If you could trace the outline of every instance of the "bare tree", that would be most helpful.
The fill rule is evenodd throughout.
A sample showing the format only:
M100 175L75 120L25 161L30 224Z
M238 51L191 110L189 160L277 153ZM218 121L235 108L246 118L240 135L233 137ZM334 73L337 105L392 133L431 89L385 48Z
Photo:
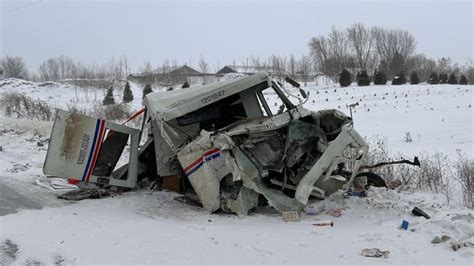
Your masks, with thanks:
M214 73L216 73L221 69L221 65L219 61L216 61L216 62L213 66Z
M38 70L39 80L46 81L50 80L55 81L63 79L74 79L79 76L81 64L77 63L72 59L65 56L61 56L57 57L51 58L45 61L39 66Z
M199 67L200 70L203 75L203 83L207 83L207 77L209 70L209 65L202 56L201 56L198 63Z
M28 71L26 65L21 57L4 56L0 61L0 65L3 70L3 73L5 77L10 78L15 78L28 79Z
M438 68L438 72L447 74L451 72L453 68L453 63L450 57L444 58L446 57L441 57L443 58L438 59L437 64Z
M349 44L352 51L355 55L357 64L356 66L361 69L369 69L373 70L374 57L373 48L373 40L372 36L370 32L362 23L356 23L347 29L347 35Z
M141 65L139 72L140 70L141 74L150 74L153 70L151 63L149 61L145 61L142 66Z
M347 35L345 31L339 31L333 26L329 34L328 35L327 42L330 52L334 57L340 69L346 68L348 64L348 60L350 56L349 51L349 44Z
M416 46L416 42L414 37L408 32L403 30L388 30L383 28L377 27L372 27L371 32L373 37L376 50L379 57L382 62L385 62L387 69L389 73L386 73L390 76L395 74L392 68L392 64L394 63L394 58L399 56L404 62L408 60L413 54L415 50Z
M307 82L309 78L309 74L311 70L311 63L310 58L306 55L303 54L300 59L299 62L299 72L301 73L304 84L304 86L307 86Z
M201 56L199 60L198 65L200 70L203 74L207 74L209 70L209 65L202 56Z
M313 60L314 64L319 71L330 77L336 77L341 70L341 66L338 65L334 56L332 53L326 38L322 36L312 38L309 44L311 56Z
M468 79L468 83L472 85L474 84L474 62L471 58L470 60L463 68L463 72L467 78Z
M273 75L277 76L280 80L281 81L283 75L285 74L286 70L286 57L280 57L274 54L269 58L270 65L272 69Z
M292 78L296 78L297 66L297 62L295 57L292 53L289 58L287 67L288 69L289 74Z
M427 81L432 72L436 70L437 68L437 63L433 60L427 57L423 54L416 54L408 59L405 65L408 74L409 73L415 71L416 71L418 76L421 81Z

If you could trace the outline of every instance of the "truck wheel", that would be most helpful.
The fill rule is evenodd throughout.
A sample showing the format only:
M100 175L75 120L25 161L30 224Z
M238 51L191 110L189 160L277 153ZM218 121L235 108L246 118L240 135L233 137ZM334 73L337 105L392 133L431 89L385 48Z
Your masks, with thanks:
M365 176L367 179L367 188L368 186L379 187L387 187L386 183L379 175L372 172L362 172L358 174L357 173L356 177L360 177Z

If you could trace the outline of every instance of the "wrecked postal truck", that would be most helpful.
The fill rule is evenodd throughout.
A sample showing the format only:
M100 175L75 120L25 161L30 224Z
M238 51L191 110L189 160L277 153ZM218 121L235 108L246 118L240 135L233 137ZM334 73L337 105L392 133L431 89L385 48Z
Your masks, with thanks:
M292 95L278 82L265 73L258 73L253 75L186 89L146 94L144 118L141 130L103 120L61 110L57 111L43 170L44 174L95 183L101 186L112 186L135 188L141 179L146 178L159 181L163 187L187 195L193 195L209 213L219 210L245 215L255 206L267 203L280 212L289 211L302 211L311 196L322 199L340 189L349 189L357 178L362 160L368 152L368 146L353 127L351 118L336 110L311 111L290 101L287 95ZM279 111L273 111L266 99L267 95L275 95L280 104ZM128 151L128 162L120 167L116 165L124 151ZM143 145L139 145L141 137L147 137ZM288 83L298 86L296 82L288 79ZM146 127L148 136L141 136ZM308 96L300 89L301 97Z

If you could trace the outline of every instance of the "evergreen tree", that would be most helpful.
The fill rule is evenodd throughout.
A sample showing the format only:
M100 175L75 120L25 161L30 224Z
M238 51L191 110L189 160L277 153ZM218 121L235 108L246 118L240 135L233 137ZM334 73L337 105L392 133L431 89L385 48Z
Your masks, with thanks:
M115 102L113 94L113 87L111 87L113 86L109 87L109 89L108 89L103 101L103 105L110 105L115 104Z
M439 83L442 84L446 84L448 79L448 75L444 73L441 73L439 76Z
M190 86L190 85L187 80L186 80L181 87L182 88L189 88Z
M350 85L351 85L352 81L352 76L350 72L346 69L343 69L341 73L340 72L339 81L341 87L346 87Z
M399 85L406 84L406 78L404 73L403 70L399 73L399 74L393 77L392 81L392 85Z
M143 98L149 93L153 92L152 88L150 84L146 84L143 90L143 94L142 98Z
M437 73L436 72L432 72L428 80L428 83L431 84L439 84L439 78Z
M465 75L463 73L460 78L459 83L461 85L467 85L468 83L468 81Z
M357 75L357 80L358 86L369 86L371 81L371 80L366 70L362 70L359 74L359 71Z
M457 78L455 74L456 73L451 73L449 76L447 83L450 84L458 84Z
M412 85L419 84L420 81L416 71L413 71L410 76L410 82Z
M124 87L123 95L122 99L124 103L127 103L133 101L133 94L130 88L129 82L126 82L125 89Z
M385 85L387 81L387 79L385 73L381 71L375 71L374 76L374 85Z

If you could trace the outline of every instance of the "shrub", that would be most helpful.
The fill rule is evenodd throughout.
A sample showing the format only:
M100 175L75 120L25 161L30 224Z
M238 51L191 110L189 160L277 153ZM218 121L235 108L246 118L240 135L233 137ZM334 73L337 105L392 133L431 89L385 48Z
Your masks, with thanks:
M130 109L129 105L123 104L113 104L104 106L99 104L94 104L93 109L90 113L90 115L103 119L112 120L120 120L124 119L128 117L130 113Z
M414 85L417 84L419 84L420 80L419 79L416 71L413 71L410 76L410 83Z
M189 88L190 86L191 85L187 82L189 81L185 81L181 87L182 88Z
M432 72L428 80L428 83L431 84L439 84L439 78L437 73L436 72Z
M5 114L8 117L25 118L43 120L49 121L52 117L52 109L47 102L42 101L33 99L29 97L22 93L4 93L0 102Z
M456 73L451 73L448 78L447 84L448 83L449 84L458 84L457 78L455 74Z
M115 104L115 102L113 94L113 87L109 87L103 101L103 105L108 105Z
M461 184L463 195L463 203L466 207L470 208L474 208L474 199L473 195L474 191L474 160L468 158L462 154L458 150L458 160L456 165L456 169L457 175Z
M352 82L352 76L350 72L346 69L343 69L341 73L340 72L339 81L341 87L345 87L349 86Z
M374 85L385 85L387 81L387 79L385 73L381 71L375 71L374 76Z
M129 82L126 82L126 84L123 93L123 97L122 99L124 103L127 103L133 101L133 94L130 88Z
M152 88L150 84L146 84L143 90L143 94L142 98L143 98L149 93L153 92Z
M406 79L405 75L403 71L401 71L398 75L394 76L392 80L392 85L399 85L406 84Z
M363 70L359 73L358 71L357 76L357 80L358 86L369 86L371 81L371 80L366 70Z
M463 75L465 74L461 75L459 82L460 85L467 85L468 83L468 81L465 75Z
M433 155L421 154L419 159L421 163L420 167L405 164L389 165L368 170L380 175L388 184L391 181L398 179L402 182L397 191L414 191L418 190L423 191L432 191L437 193L441 193L445 196L448 203L450 202L453 194L453 190L451 166L450 162L445 154L437 153ZM369 165L373 165L380 162L398 160L404 157L400 155L392 157L386 145L386 140L376 137L375 140L369 141L371 149L363 163Z
M448 79L448 78L447 74L443 73L442 72L439 76L439 83L442 84L446 84Z

